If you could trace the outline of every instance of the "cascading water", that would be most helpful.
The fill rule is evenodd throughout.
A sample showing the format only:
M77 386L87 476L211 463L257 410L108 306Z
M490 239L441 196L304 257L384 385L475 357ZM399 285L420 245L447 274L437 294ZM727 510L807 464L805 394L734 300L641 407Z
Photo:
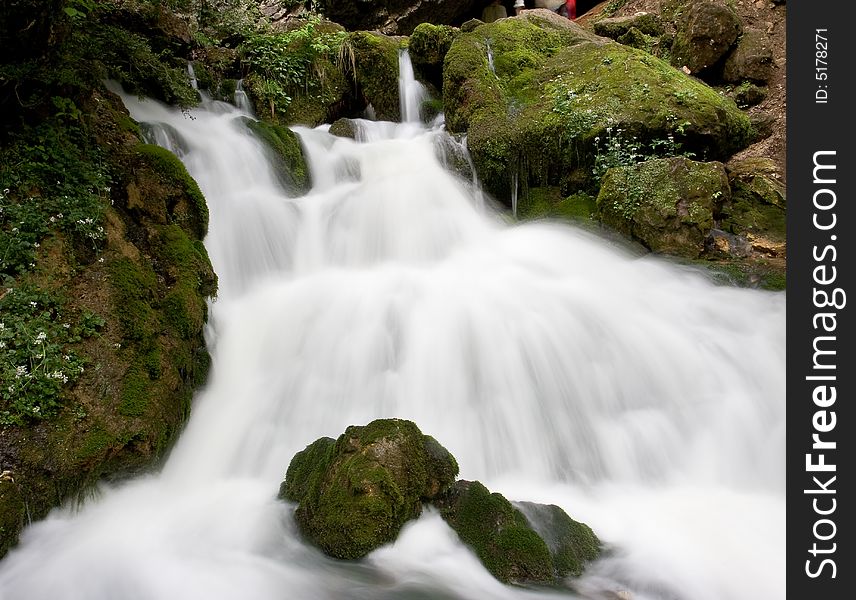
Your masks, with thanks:
M611 548L577 583L572 597L647 600L778 600L784 596L784 295L714 286L698 274L654 259L636 258L583 231L547 222L508 227L492 212L480 209L467 184L444 170L433 149L438 130L362 122L362 142L330 136L324 128L301 130L313 177L313 190L301 198L286 197L257 143L228 104L208 102L189 119L180 111L124 95L133 118L170 132L209 203L211 228L205 242L221 282L208 333L213 362L210 380L195 399L192 418L160 474L108 489L80 510L61 509L25 530L20 544L0 565L0 596L3 600L392 599L568 598L568 592L523 589L499 585L433 511L406 527L397 541L357 563L334 561L300 540L290 515L293 507L274 500L290 456L317 438L378 417L409 417L456 455L464 478L477 478L513 499L555 503L590 525Z
M236 81L236 88L234 94L234 103L237 108L249 115L253 115L254 113L251 103L243 87L243 78Z
M399 50L399 94L401 110L401 120L406 123L411 122L419 122L423 102L428 98L427 91L423 84L415 79L413 68L409 53L405 50Z

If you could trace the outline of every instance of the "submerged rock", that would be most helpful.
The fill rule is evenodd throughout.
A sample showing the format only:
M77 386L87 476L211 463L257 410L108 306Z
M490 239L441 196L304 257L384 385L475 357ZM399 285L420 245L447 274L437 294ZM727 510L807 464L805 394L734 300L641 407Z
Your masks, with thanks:
M289 128L276 124L244 118L244 122L252 133L268 148L270 158L280 181L284 187L294 193L306 193L311 186L310 175L299 137Z
M321 438L296 455L291 462L280 490L280 498L298 503L295 515L301 530L307 538L333 557L348 559L360 558L378 547L395 539L404 523L420 514L423 502L434 498L452 484L459 469L453 456L431 437L423 434L412 421L397 419L383 419L374 421L365 426L351 426L336 440Z

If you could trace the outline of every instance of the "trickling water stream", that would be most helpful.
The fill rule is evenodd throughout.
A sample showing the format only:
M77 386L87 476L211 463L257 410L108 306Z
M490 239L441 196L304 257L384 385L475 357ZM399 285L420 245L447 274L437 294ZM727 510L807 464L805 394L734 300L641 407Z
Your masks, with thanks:
M584 598L609 598L603 592L628 591L635 600L779 600L784 594L784 295L714 286L697 274L654 259L633 257L593 236L568 226L543 223L509 227L479 202L468 183L449 174L436 157L437 135L414 122L398 125L360 121L360 141L331 137L324 129L300 129L314 180L309 195L287 198L258 144L229 105L209 102L187 119L180 111L124 96L133 117L165 132L158 143L174 144L209 201L211 226L205 242L221 282L207 334L214 362L209 382L195 399L191 420L161 473L109 490L78 512L60 509L25 531L20 545L0 565L0 598L5 600L448 599L565 597L568 593L518 589L497 583L433 512L406 528L397 542L354 564L329 559L299 540L288 506L274 499L291 456L315 439L379 417L409 417L456 455L464 478L477 478L513 499L555 503L590 525L612 549L576 586Z

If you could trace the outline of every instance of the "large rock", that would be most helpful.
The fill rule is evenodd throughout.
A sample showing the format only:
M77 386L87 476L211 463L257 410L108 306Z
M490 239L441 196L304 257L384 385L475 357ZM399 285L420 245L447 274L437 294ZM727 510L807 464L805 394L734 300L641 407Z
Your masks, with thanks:
M420 514L423 502L435 498L453 483L458 471L456 460L435 439L423 434L412 421L394 419L375 420L365 426L351 426L336 440L321 438L296 455L291 462L280 490L280 497L297 503L296 519L304 535L328 554L337 558L352 559L361 557L378 547L394 540L404 523Z
M766 35L762 30L754 29L746 29L741 37L736 47L730 54L724 63L723 72L723 78L727 81L737 83L747 80L765 83L771 77L773 66L773 55Z
M716 162L702 163L676 157L651 160L631 166L610 168L604 177L597 201L598 211L603 222L627 236L640 242L652 251L692 258L700 257L704 249L704 242L714 224L714 213L718 207L730 200L730 190L724 164Z
M371 104L379 120L400 121L400 108L398 83L399 75L399 53L401 45L399 40L376 32L359 31L351 34L348 39L348 45L353 53L357 92L366 104Z
M780 171L772 160L764 158L745 158L729 161L726 167L732 191L731 199L723 205L721 213L721 228L730 233L756 240L763 239L774 243L764 247L771 247L786 240L786 202L785 185Z
M531 187L558 186L565 195L592 182L592 168L597 150L596 138L605 138L608 127L620 129L641 143L655 146L672 136L684 149L700 157L724 159L747 144L750 132L750 122L731 100L723 97L708 86L648 54L593 35L570 21L545 10L531 10L518 17L482 25L457 37L446 55L443 86L446 121L451 132L468 132L468 144L480 179L492 195L509 205L514 169ZM489 67L488 46L493 57L494 71Z
M580 575L585 562L593 560L600 554L600 542L588 526L574 521L560 507L522 503L523 513L500 494L491 492L479 482L458 481L437 503L446 522L453 528L464 543L470 546L487 569L498 579L506 583L554 583L557 578ZM531 515L532 523L526 516Z
M593 23L594 32L599 35L616 40L627 33L634 28L643 33L652 36L658 36L664 34L664 29L659 15L655 13L642 12L637 14L617 17L610 17L601 19Z
M245 118L244 121L250 131L267 147L269 157L281 184L294 195L306 193L311 186L310 173L299 137L289 128L279 125Z
M676 21L676 32L672 50L671 63L678 67L687 67L692 73L701 73L716 65L726 54L740 35L743 25L735 10L723 2L712 0L687 0L678 10L678 17Z

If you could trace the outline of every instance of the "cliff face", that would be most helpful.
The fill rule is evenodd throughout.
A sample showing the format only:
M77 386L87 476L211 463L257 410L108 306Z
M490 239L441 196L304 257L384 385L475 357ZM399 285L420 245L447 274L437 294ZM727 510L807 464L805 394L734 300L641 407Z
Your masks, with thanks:
M142 143L138 128L116 96L105 90L100 77L121 76L175 102L193 93L164 55L170 37L144 37L121 23L129 14L157 27L158 13L139 3L138 12L123 14L106 5L97 12L93 2L58 3L16 2L14 11L2 17L4 31L22 19L39 24L29 53L19 53L0 64L0 102L3 108L0 171L0 358L3 386L0 401L0 556L12 546L26 521L42 518L54 506L77 498L102 477L119 478L152 466L166 451L187 418L193 389L206 378L209 360L202 334L209 299L216 291L216 279L201 241L207 230L207 209L200 191L175 155ZM152 45L163 44L158 55Z

